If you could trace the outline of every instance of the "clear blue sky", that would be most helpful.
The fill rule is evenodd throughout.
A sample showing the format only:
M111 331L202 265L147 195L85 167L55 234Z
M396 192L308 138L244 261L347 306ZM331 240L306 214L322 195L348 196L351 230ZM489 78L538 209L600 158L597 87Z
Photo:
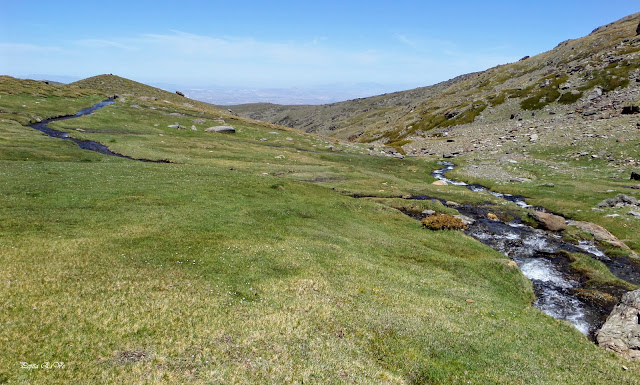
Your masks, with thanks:
M103 73L113 73L142 82L249 87L308 87L327 84L377 83L396 89L428 85L465 73L481 70L549 50L563 40L584 36L595 28L640 10L639 1L600 0L560 1L374 1L276 1L55 1L3 0L0 12L0 73L20 77L32 74L42 74L81 78Z

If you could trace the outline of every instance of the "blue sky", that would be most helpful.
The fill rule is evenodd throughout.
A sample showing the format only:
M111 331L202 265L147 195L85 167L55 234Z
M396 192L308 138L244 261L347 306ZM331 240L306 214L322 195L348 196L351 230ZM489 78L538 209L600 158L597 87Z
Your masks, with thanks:
M549 50L563 40L584 36L595 28L640 10L638 1L445 1L276 1L56 1L2 0L0 19L0 73L20 77L36 74L73 78L82 78L103 73L111 73L148 83L166 83L196 86L307 88L331 84L342 87L365 83L381 84L389 91L429 85L461 74L485 69Z

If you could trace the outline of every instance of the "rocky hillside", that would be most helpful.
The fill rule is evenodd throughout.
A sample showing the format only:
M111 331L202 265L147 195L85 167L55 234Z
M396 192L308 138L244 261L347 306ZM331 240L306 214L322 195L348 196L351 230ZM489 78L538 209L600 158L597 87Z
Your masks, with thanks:
M613 116L636 111L633 107L639 104L640 74L640 13L636 13L613 23L596 29L586 37L562 42L552 50L533 57L526 57L515 63L498 66L482 72L463 75L448 81L423 88L320 106L287 106L260 104L233 106L232 110L242 116L302 129L306 131L353 141L380 143L402 152L429 153L420 146L427 138L445 136L451 127L482 123L489 124L525 119L547 119L567 116L588 119Z

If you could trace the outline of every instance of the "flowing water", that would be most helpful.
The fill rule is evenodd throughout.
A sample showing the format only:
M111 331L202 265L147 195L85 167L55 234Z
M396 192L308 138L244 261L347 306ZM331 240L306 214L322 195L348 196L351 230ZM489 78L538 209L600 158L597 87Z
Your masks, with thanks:
M53 137L65 140L69 140L75 143L82 149L93 151L106 155L119 157L138 161L158 163L171 163L167 160L152 160L135 158L111 151L108 147L100 143L94 141L77 139L72 137L66 132L53 129L47 125L48 123L56 121L66 120L76 118L83 116L89 115L96 111L114 103L114 99L110 98L100 102L88 108L83 109L79 111L74 115L66 116L44 120L40 122L30 125L30 127L40 131L51 137Z
M614 262L609 258L592 242L583 241L576 245L565 242L559 235L553 232L533 228L524 224L517 218L509 223L487 219L486 211L481 208L472 206L464 206L457 209L461 214L473 218L476 222L468 227L467 234L501 252L516 262L524 275L531 280L536 296L535 306L550 316L571 322L578 330L592 338L594 334L604 322L610 310L582 300L577 294L580 289L584 288L584 280L569 267L570 261L561 251L584 253L608 265L613 273L619 276L616 270L632 269L624 278L634 277L640 281L640 267L625 265L623 269L617 269ZM444 167L432 173L434 177L450 184L464 186L475 192L485 191L497 197L513 202L522 208L531 208L524 197L494 192L483 186L469 184L447 178L444 174L456 167L451 162L440 162Z

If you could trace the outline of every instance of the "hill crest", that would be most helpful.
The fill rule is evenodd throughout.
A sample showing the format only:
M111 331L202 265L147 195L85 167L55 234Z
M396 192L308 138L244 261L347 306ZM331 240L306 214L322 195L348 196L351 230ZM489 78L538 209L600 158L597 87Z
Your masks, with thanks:
M229 106L234 112L250 118L302 129L306 131L353 141L382 143L403 151L406 144L440 129L477 122L499 122L532 114L543 117L573 113L599 113L606 105L613 105L612 113L620 114L624 105L639 102L635 91L640 83L640 37L636 31L640 26L640 13L635 13L612 23L597 28L590 34L582 38L563 41L551 50L532 57L526 57L517 62L496 66L485 71L467 74L427 87L319 106L286 106L263 104Z

